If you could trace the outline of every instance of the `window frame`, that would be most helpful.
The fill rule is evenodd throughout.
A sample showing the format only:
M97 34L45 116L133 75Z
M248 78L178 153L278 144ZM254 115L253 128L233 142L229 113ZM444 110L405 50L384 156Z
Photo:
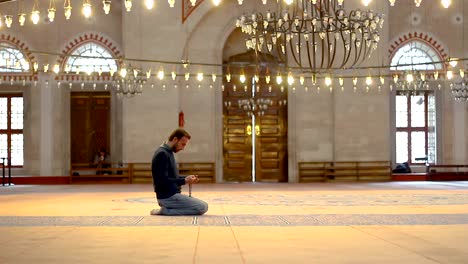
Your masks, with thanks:
M13 58L16 60L9 63L11 63L9 67L8 68L5 61L5 67L0 67L0 72L5 73L25 73L29 72L30 67L28 58L26 56L22 50L16 46L8 42L4 41L0 41L0 52L0 56L2 56L1 54L4 53L8 53L10 58L9 59ZM20 64L18 69L16 66L17 61Z
M69 67L69 72L77 72L77 69L80 65L79 61L86 60L97 60L102 61L101 66L106 66L101 68L103 73L108 73L112 71L117 72L119 68L119 64L116 58L114 58L113 53L108 49L104 46L98 43L92 41L88 41L80 44L70 51L66 57L63 64L64 68ZM86 54L89 50L93 50L95 46L104 52L101 52L99 57L92 58L80 57L83 56L87 56ZM101 69L92 66L92 72L97 72ZM87 72L87 68L80 68L80 72ZM95 63L86 63L85 65L95 65ZM109 55L107 57L102 55ZM115 69L112 67L115 66Z
M0 98L7 98L7 129L1 129L0 127L0 135L2 134L6 134L7 136L7 161L6 159L7 164L10 164L11 159L12 155L11 151L12 143L12 135L15 134L22 134L23 136L23 141L24 139L24 97L22 93L0 93ZM21 129L12 129L11 126L11 107L12 109L11 102L13 97L19 97L23 98L23 128ZM21 165L11 165L11 168L23 168L24 166L24 146L23 148L23 164Z
M407 127L397 127L396 120L398 113L396 103L394 111L395 117L394 124L395 134L393 135L395 139L394 152L395 162L401 162L397 158L398 142L396 137L397 137L398 132L405 132L407 135L407 148L408 158L407 162L411 165L423 165L432 161L429 156L432 152L432 147L429 146L430 133L435 133L435 139L437 142L437 132L431 130L432 126L429 128L429 115L435 114L434 118L437 118L436 113L429 113L429 98L437 96L434 89L406 89L404 87L395 90L395 100L397 95L406 95L407 99ZM445 66L439 52L434 46L427 42L417 39L408 39L397 48L390 59L391 65L390 70L392 74L397 74L399 75L407 73L425 73L427 74L444 70ZM412 115L411 110L411 95L419 96L424 95L424 127L412 127L411 120ZM424 150L425 156L428 160L417 161L413 162L412 132L424 132L425 143ZM415 65L409 66L400 66L397 64L404 55L410 56L415 54L413 49L419 50L422 54L416 54L418 59L422 55L426 55L427 61L429 62L433 62L434 68L432 69L424 65L420 66ZM437 148L434 148L434 153L437 157ZM407 52L402 54L403 49L408 49ZM432 162L436 161L436 156L435 158ZM406 82L404 79L400 81Z
M424 150L426 159L429 153L428 149L429 127L428 123L429 115L429 96L435 96L434 91L429 90L419 91L415 94L403 94L408 92L400 90L396 92L396 96L405 96L407 99L407 127L400 127L396 126L396 133L401 132L407 132L407 148L408 158L407 162L411 165L418 165L425 164L426 161L417 162L413 162L412 151L412 132L424 132L425 143ZM411 97L414 96L419 96L424 95L424 127L412 127L412 116ZM396 115L398 114L396 111Z

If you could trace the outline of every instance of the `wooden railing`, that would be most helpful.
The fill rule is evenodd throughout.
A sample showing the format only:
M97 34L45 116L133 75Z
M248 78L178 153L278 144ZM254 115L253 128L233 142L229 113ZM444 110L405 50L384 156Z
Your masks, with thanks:
M70 171L70 183L83 182L92 182L98 179L102 181L109 181L127 183L131 183L132 175L131 168L130 164L119 164L115 163L103 164L104 165L108 165L103 168L98 168L95 164L89 163L72 163Z
M333 162L329 161L323 162L298 162L299 182L333 181L376 181L391 180L391 165L390 161L337 161Z
M468 165L463 165L449 164L445 165L441 164L436 164L438 165L430 165L428 166L429 180L435 181L468 180Z
M134 163L116 164L112 163L106 168L96 168L95 164L85 163L71 163L70 178L70 183L85 182L111 182L134 183L151 183L152 181L151 163ZM194 174L199 176L201 182L207 183L211 183L215 182L215 164L208 162L183 162L178 163L179 169L179 173L182 175L187 175Z

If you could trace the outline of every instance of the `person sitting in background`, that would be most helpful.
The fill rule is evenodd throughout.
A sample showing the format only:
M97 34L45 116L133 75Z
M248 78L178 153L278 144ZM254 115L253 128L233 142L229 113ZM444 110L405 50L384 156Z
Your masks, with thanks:
M97 168L109 168L111 164L110 156L109 156L104 148L101 148L98 154L95 156L94 163L95 164ZM109 174L113 173L111 171L99 170L96 173L97 175L102 174Z

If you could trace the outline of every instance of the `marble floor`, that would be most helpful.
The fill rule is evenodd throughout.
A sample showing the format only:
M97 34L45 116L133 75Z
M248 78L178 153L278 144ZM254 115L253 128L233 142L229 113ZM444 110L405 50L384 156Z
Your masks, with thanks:
M468 182L382 182L378 183L321 183L299 184L257 183L225 184L201 184L193 186L192 195L209 203L209 211L203 216L184 216L174 217L149 215L150 210L157 207L151 185L20 185L0 187L0 263L242 263L448 263L468 263Z

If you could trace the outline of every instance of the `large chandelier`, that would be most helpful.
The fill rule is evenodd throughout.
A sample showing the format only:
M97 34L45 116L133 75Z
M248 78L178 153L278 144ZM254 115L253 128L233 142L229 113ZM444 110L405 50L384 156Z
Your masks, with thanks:
M459 77L450 84L452 94L457 101L463 101L468 102L468 79L465 77Z
M383 26L384 19L381 14L370 11L353 10L347 11L344 7L343 0L283 0L279 0L276 11L263 13L254 12L249 15L243 15L237 19L236 26L241 28L242 32L247 33L246 45L248 49L277 56L281 61L288 62L289 67L298 67L303 71L317 72L323 69L342 68L350 68L357 65L367 59L377 47L380 39L379 31Z
M137 95L141 95L143 88L146 84L149 77L143 73L141 69L130 65L127 67L123 66L120 70L119 74L121 78L117 78L114 84L117 94L118 98L129 97L133 97Z
M429 82L428 84L426 73L422 72L414 71L410 71L403 73L400 77L397 73L393 77L393 84L390 84L391 89L395 88L398 90L405 91L429 89Z

